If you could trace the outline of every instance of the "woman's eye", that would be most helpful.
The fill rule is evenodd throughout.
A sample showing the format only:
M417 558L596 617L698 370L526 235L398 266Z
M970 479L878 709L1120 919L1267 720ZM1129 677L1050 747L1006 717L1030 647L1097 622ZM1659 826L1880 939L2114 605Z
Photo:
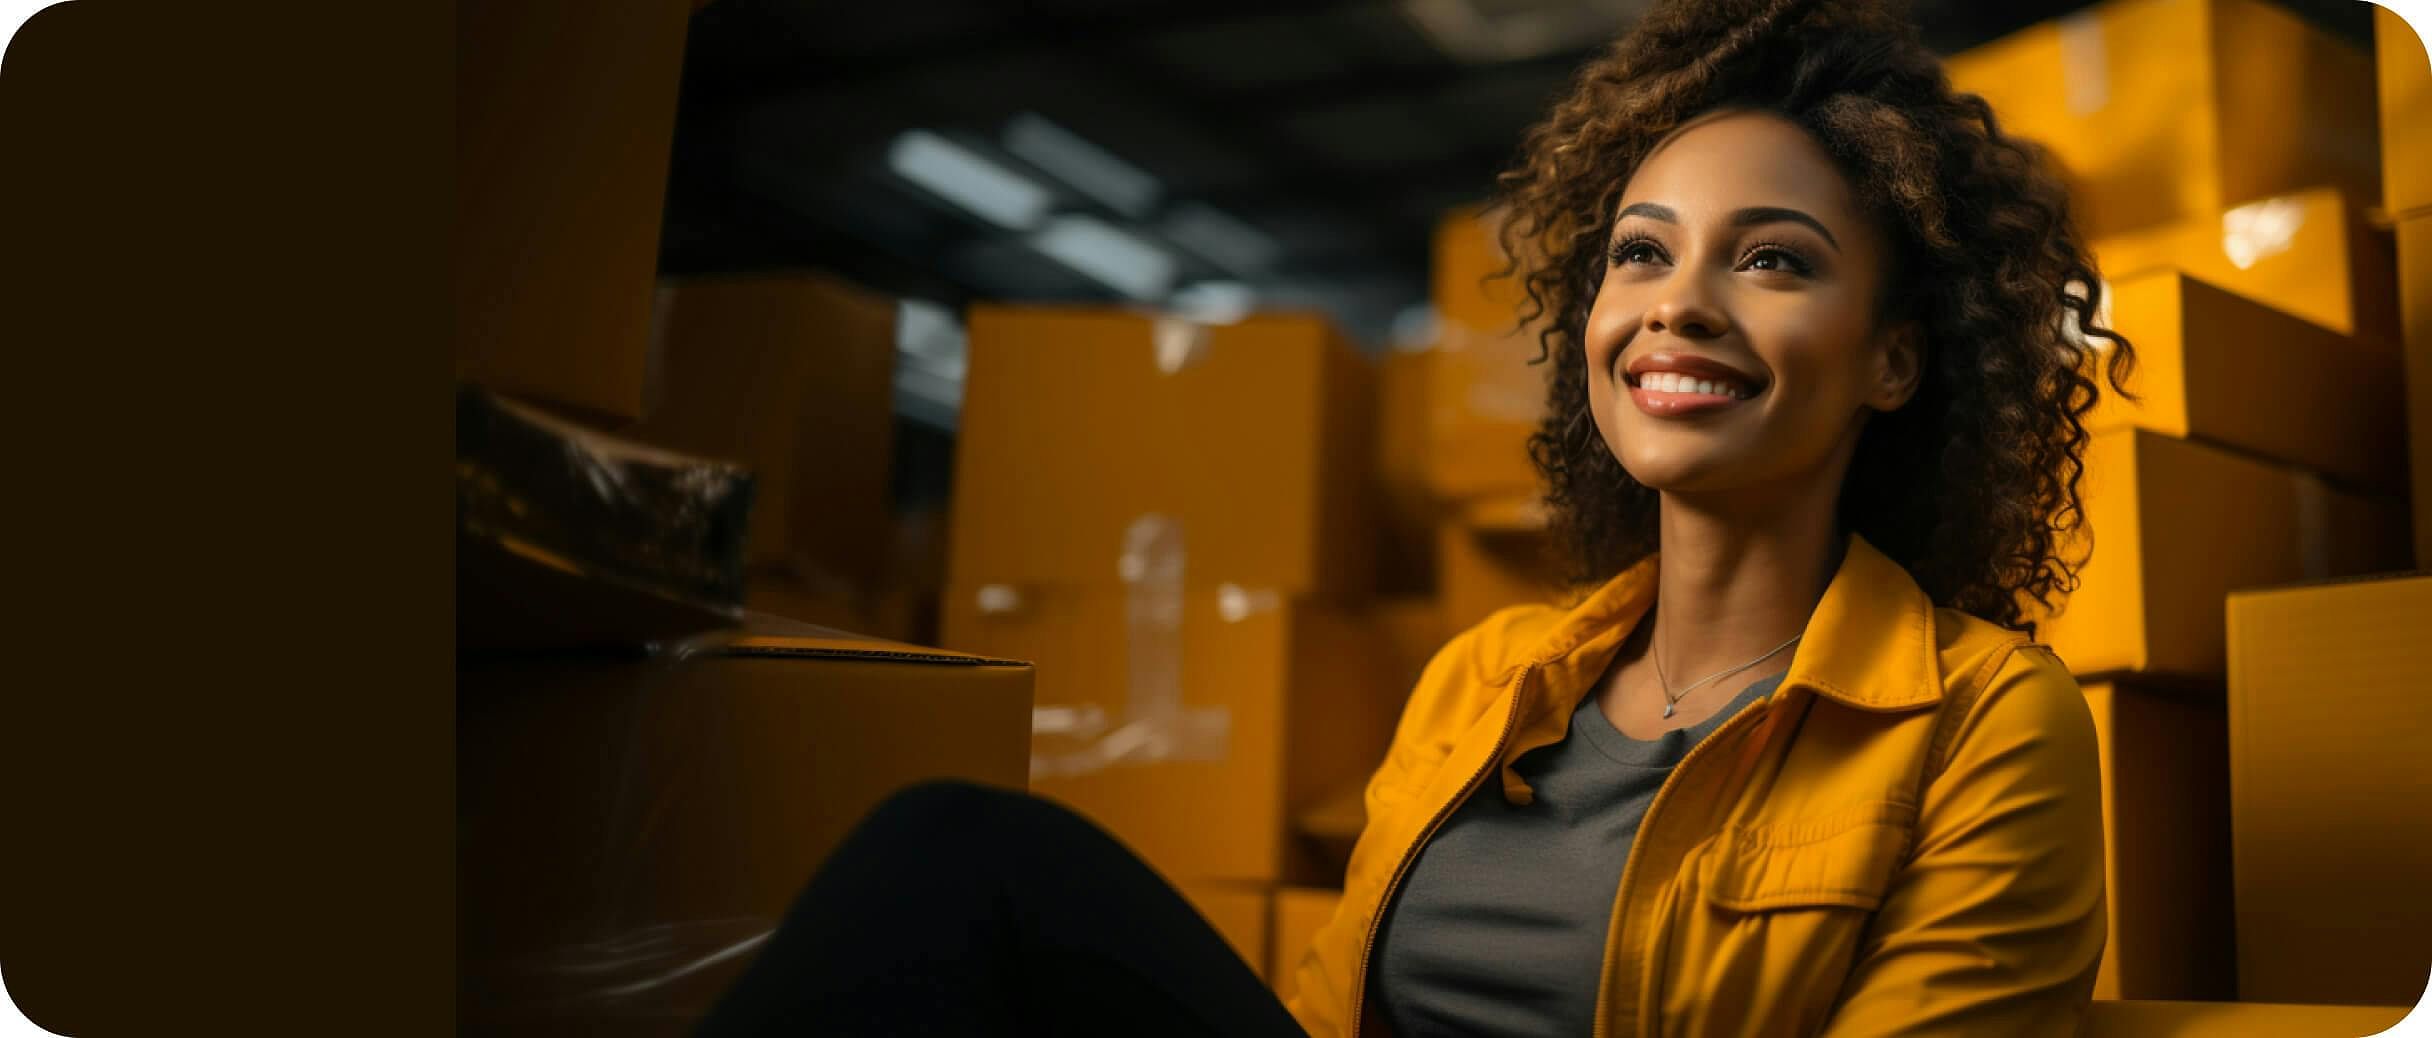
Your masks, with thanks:
M1750 252L1742 265L1748 269L1785 272L1804 275L1809 272L1809 267L1801 258L1788 250L1776 247L1761 247Z
M1616 265L1628 265L1636 263L1652 263L1660 260L1660 253L1652 244L1642 240L1622 242L1616 245L1612 252L1612 262Z

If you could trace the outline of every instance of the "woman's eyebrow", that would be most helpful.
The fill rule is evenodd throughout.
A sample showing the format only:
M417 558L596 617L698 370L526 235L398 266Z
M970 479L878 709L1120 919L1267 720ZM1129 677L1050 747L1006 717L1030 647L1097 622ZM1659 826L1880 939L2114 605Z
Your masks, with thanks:
M1779 207L1751 207L1738 210L1733 215L1732 224L1736 227L1743 228L1775 222L1790 222L1802 224L1811 228L1821 235L1835 251L1839 251L1838 241L1821 222L1807 213L1794 209Z
M1640 216L1668 223L1678 223L1677 215L1671 208L1653 203L1641 202L1632 204L1620 210L1618 217Z

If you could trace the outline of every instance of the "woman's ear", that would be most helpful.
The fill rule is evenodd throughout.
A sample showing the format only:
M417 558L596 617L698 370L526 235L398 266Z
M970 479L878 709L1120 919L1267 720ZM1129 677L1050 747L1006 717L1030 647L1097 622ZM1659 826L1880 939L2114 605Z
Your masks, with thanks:
M1922 328L1911 319L1892 327L1881 341L1876 356L1876 374L1874 391L1867 400L1870 407L1883 412L1895 411L1906 404L1915 394L1921 384L1925 361L1925 346Z

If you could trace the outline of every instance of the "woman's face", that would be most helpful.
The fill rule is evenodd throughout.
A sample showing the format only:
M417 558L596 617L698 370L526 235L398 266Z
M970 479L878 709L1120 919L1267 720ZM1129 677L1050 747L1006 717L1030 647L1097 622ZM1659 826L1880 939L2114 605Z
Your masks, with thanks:
M1591 411L1606 444L1635 480L1665 493L1740 494L1827 477L1837 487L1868 410L1892 410L1906 401L1916 386L1919 354L1913 333L1877 328L1876 303L1882 295L1886 247L1830 159L1801 128L1769 112L1728 112L1705 116L1677 132L1645 159L1624 189L1604 275L1588 319L1585 341Z

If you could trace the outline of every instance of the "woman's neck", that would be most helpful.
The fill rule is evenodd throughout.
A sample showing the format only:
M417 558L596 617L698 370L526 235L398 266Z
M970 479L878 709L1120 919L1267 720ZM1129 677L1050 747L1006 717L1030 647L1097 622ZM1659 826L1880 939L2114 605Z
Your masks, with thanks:
M1796 493L1761 506L1731 505L1666 494L1659 517L1661 543L1650 645L1659 648L1662 668L1675 688L1746 662L1801 632L1838 567L1846 543L1831 494ZM1789 651L1755 668L1768 673L1787 661Z

